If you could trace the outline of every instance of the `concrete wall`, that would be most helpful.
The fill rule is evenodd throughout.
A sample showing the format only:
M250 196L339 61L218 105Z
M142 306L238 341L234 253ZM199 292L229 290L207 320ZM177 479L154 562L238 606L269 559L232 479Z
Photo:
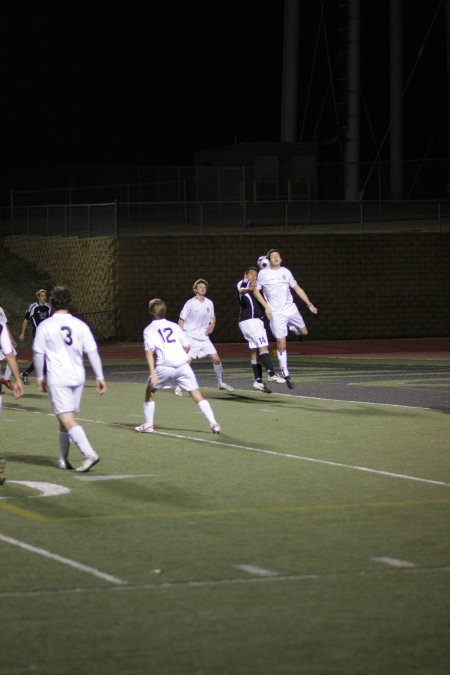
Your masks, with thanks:
M99 340L108 337L115 331L115 309L117 305L118 292L116 266L117 262L118 240L113 238L87 238L67 237L9 236L5 238L5 247L47 274L55 284L67 285L71 291L77 312L86 315Z
M168 302L169 318L176 320L183 303L192 296L192 283L199 277L205 277L210 283L209 296L215 303L218 320L213 339L218 342L242 341L237 325L238 305L235 287L245 267L255 263L258 257L272 247L281 248L284 262L320 310L316 318L303 306L302 311L313 339L350 339L443 336L450 335L450 233L313 235L172 236L81 239L7 237L5 242L15 253L32 261L41 260L41 266L57 283L65 283L71 288L80 311L95 311L117 307L120 338L140 341L143 328L148 321L147 304L149 297L162 297Z

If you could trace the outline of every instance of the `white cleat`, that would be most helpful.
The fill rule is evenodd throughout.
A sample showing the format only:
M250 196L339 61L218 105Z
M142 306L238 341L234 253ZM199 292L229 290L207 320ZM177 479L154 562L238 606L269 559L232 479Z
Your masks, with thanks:
M286 381L284 378L279 375L275 373L273 376L268 375L268 381L284 384Z
M60 469L67 470L71 470L74 468L73 467L70 462L66 459L67 460L62 459L59 459L58 462L58 466Z
M221 426L217 423L214 423L211 427L213 433L215 434L219 434L222 430Z
M100 457L95 453L91 455L90 455L83 460L82 464L78 467L77 467L76 471L82 473L87 472L95 465L100 461Z
M183 393L181 388L177 385L175 388L174 392L175 396L182 397Z
M152 433L154 430L154 425L145 423L135 427L135 431L141 433Z
M222 381L218 385L219 390L223 390L232 393L230 392L234 392L234 388L226 383Z
M270 389L262 382L254 381L253 386L253 388L262 392L267 393L272 393Z

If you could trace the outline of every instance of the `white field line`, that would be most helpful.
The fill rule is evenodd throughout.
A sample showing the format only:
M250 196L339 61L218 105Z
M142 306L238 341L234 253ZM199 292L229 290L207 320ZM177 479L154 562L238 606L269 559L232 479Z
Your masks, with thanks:
M371 559L375 561L392 567L403 568L415 568L416 566L415 564L410 562L390 557L384 556L378 557L372 557Z
M258 566L246 564L238 564L232 566L237 569L248 573L255 576L271 577L278 576L277 572L264 568Z
M51 552L45 549L39 548L28 544L0 533L0 541L4 542L42 556L56 561L74 568L79 571L85 572L116 585L125 585L128 583L121 579L101 571L93 567L88 566L71 559L59 555Z
M168 432L156 431L155 429L154 435L196 442L221 447L238 449L261 454L300 461L305 461L322 465L343 468L356 471L393 478L412 481L439 486L450 487L450 482L424 478L355 465L288 453L284 453L278 451L209 439ZM79 421L127 429L131 428L126 424L87 418L77 418ZM11 408L18 412L28 412L27 410L19 408ZM40 411L33 411L33 414L39 414ZM48 413L41 413L45 415Z
M368 401L357 401L346 399L339 399L322 397L280 393L277 392L277 395L293 398L310 400L327 401L335 403L346 403L359 405L378 406L401 408L407 409L426 410L434 411L435 408L408 405Z
M163 589L176 589L235 586L259 583L272 583L314 581L323 582L346 579L359 578L370 578L383 576L403 574L423 574L450 573L450 566L439 566L441 567L387 568L382 568L375 570L365 570L345 572L310 573L291 575L242 577L227 579L205 580L175 581L155 583L118 585L105 587L78 587L62 589L39 589L27 591L0 591L0 598L13 597L28 597L103 592L128 592L157 591Z

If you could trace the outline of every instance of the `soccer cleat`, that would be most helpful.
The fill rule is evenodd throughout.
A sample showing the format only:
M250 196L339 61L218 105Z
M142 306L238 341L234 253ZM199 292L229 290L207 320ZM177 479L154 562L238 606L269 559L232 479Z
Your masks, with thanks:
M231 393L232 392L234 391L234 388L226 383L222 381L221 380L218 385L219 390L223 390Z
M68 460L60 459L58 461L58 466L60 469L67 470L73 470L73 467Z
M279 375L275 373L272 376L268 375L268 380L272 382L280 383L285 383L286 381L284 378Z
M135 431L141 433L150 433L154 431L154 425L152 424L144 423L140 425L136 427L135 426Z
M221 431L222 430L220 425L218 423L214 423L211 427L213 433L215 434L219 434Z
M257 381L254 381L253 386L254 389L261 391L268 394L272 393L270 389L265 385L265 383Z
M1 383L7 388L11 390L13 390L13 386L10 380L4 377L1 378Z
M178 386L178 385L175 387L174 394L177 396L181 397L183 395L181 387Z
M286 376L285 379L286 384L289 389L294 389L294 384L291 379L290 376Z
M22 380L24 385L29 385L29 378L27 373L23 372L22 371L21 376Z
M4 483L6 479L5 471L6 465L6 461L4 458L0 458L0 485L4 484Z
M100 461L100 457L95 453L85 458L79 467L77 467L76 471L82 473L88 472L90 469Z

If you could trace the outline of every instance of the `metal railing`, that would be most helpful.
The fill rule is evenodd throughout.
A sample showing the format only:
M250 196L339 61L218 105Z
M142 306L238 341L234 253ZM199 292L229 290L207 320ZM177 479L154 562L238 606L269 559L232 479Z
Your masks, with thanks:
M419 200L409 201L373 200L355 201L279 200L247 201L114 202L99 204L81 204L16 206L6 215L3 208L0 223L0 235L23 235L92 237L130 235L193 234L213 234L244 233L260 231L282 231L286 233L314 233L412 231L437 232L450 230L450 200Z

